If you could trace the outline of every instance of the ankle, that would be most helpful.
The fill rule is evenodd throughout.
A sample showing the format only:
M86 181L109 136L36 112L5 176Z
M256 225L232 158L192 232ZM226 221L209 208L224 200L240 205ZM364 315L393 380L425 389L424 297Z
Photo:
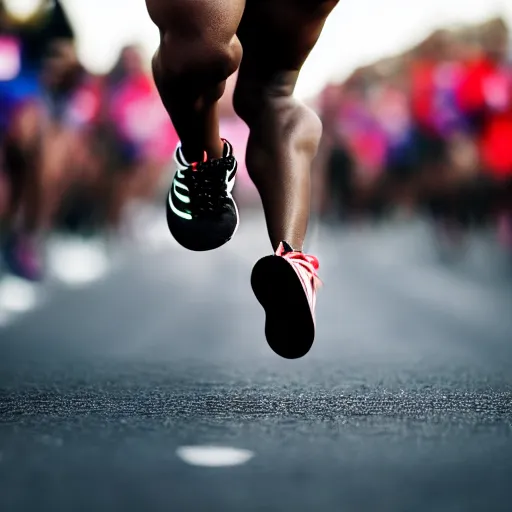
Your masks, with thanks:
M223 140L219 138L217 142L211 146L207 146L206 151L207 157L209 160L214 159L220 159L223 157L224 153L224 142Z
M191 164L197 162L202 162L206 160L212 160L219 159L223 157L224 149L224 141L219 138L218 142L213 144L209 144L204 146L198 147L191 147L187 145L182 144L182 151L183 155L187 162Z

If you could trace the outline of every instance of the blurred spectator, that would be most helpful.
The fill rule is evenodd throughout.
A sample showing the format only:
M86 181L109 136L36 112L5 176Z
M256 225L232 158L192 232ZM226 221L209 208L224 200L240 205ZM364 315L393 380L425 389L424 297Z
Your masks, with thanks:
M512 171L512 68L508 52L509 34L505 23L498 19L476 26L437 31L421 44L403 54L360 69L342 84L326 86L321 96L320 113L324 123L323 160L326 170L325 180L331 195L331 208L346 210L370 211L381 201L391 207L398 204L409 209L426 204L438 225L455 227L460 230L476 221L482 223L495 222L497 213L510 216ZM501 220L500 226L510 226L512 222Z
M29 279L39 279L42 274L42 257L39 237L44 226L44 179L41 161L43 152L42 141L44 123L41 104L42 92L40 77L44 55L51 40L57 38L69 39L73 37L71 27L58 1L51 9L47 9L47 2L43 2L33 16L24 24L19 24L10 16L2 2L0 6L0 50L8 64L0 81L0 136L3 159L3 168L9 190L9 202L4 216L6 226L3 233L2 248L5 263L11 271Z
M512 240L512 65L507 51L510 37L507 26L500 20L493 20L480 26L437 31L417 47L355 71L343 84L329 84L315 101L324 125L324 133L313 179L314 191L324 192L320 209L338 219L377 217L398 207L400 211L412 212L425 206L439 232L453 238L473 222L497 224L503 240ZM79 230L118 229L126 204L133 200L153 200L179 140L159 97L138 47L125 46L111 72L104 76L94 76L83 67L76 53L73 29L59 1L43 0L33 16L22 22L12 17L0 0L0 211L2 219L2 252L9 271L35 281L43 275L42 242L44 232L57 228ZM220 107L222 133L239 147L239 177L235 192L244 206L257 201L257 194L244 167L244 152L249 130L233 111L232 96L237 77L230 77Z
M420 168L416 145L417 141L416 137L415 126L409 104L408 88L409 84L406 76L401 72L388 80L381 80L373 89L370 99L373 113L377 122L383 131L385 148L385 177L387 181L380 191L385 195L383 199L409 209L413 208L415 197L413 189L414 180L418 175Z
M134 197L149 198L154 194L162 171L167 163L171 160L178 138L176 134L154 86L152 76L146 71L140 50L134 46L128 46L123 49L116 64L111 72L104 80L101 123L104 155L103 178L106 185L107 221L114 227L119 224L123 207L129 199Z
M62 216L82 214L81 222L94 221L91 217L95 212L95 197L101 163L95 153L93 143L101 106L101 83L98 78L90 75L79 62L73 42L65 39L55 39L49 46L43 62L41 81L43 89L42 103L45 126L42 142L42 152L41 163L45 187L45 220L51 227L57 212ZM88 211L83 210L84 205Z
M495 207L502 209L511 204L510 188L512 179L512 68L508 53L509 32L506 26L500 19L484 25L482 29L482 42L484 51L481 57L470 66L460 91L460 104L470 118L479 148L483 178L480 184L480 201L487 215Z
M352 216L375 205L375 195L384 166L386 154L386 141L384 131L373 114L364 80L364 73L360 72L355 74L340 90L338 95L333 88L329 88L324 96L321 108L321 117L326 123L324 128L328 142L327 179L330 186L330 201L335 210L343 216Z

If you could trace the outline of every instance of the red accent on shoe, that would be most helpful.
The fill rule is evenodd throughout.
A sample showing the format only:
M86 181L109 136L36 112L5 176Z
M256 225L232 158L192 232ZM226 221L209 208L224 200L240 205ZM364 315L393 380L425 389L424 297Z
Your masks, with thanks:
M320 287L323 283L318 276L319 262L315 256L306 254L299 251L287 251L283 243L280 243L275 255L283 258L288 261L298 276L302 284L312 311L314 312L316 301L316 289Z
M205 163L208 161L208 157L206 151L204 151L203 156L203 160L201 161L191 163L190 165L193 171L197 171L198 166L203 163Z

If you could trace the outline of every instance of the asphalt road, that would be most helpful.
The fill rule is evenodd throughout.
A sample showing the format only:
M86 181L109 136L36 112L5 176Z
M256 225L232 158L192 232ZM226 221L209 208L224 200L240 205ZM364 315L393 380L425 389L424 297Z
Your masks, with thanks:
M310 355L297 362L281 360L270 351L263 337L263 314L250 291L249 278L252 262L269 251L261 219L248 216L234 242L211 254L191 254L173 245L155 228L137 248L128 243L114 249L100 279L86 283L69 275L99 264L90 254L79 262L66 251L53 259L56 273L26 309L17 304L18 313L0 328L0 511L166 511L511 511L512 505L512 281L503 257L484 237L475 238L461 261L441 262L422 223L348 231L331 228L314 230L310 246L319 256L325 286L318 300L318 338ZM3 302L13 307L13 283ZM18 299L31 295L17 288Z

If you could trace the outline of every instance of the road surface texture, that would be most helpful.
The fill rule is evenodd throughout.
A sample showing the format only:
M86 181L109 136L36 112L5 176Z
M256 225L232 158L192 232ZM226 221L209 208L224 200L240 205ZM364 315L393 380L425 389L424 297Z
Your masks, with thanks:
M181 249L155 228L136 247L126 244L110 252L109 267L101 278L78 286L62 269L92 265L91 256L78 263L69 251L53 258L56 274L38 292L38 300L0 327L0 508L1 512L200 511L358 511L512 511L512 284L503 255L483 235L470 240L466 255L458 261L441 261L422 222L348 230L324 227L313 230L310 246L319 256L324 287L318 301L318 338L310 354L298 362L281 360L270 351L263 337L263 313L250 291L249 278L253 262L269 251L261 218L247 215L235 240L215 253L195 254Z

